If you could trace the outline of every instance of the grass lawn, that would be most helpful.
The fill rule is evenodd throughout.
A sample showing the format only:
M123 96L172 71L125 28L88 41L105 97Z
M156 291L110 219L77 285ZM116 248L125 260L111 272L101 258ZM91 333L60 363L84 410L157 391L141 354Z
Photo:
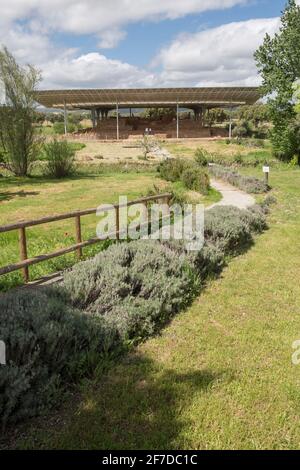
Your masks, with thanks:
M274 164L274 160L271 156L271 152L270 143L267 141L264 142L262 147L248 147L244 145L239 145L235 143L227 144L225 139L217 140L205 139L200 142L197 140L183 140L178 143L167 143L163 145L170 153L177 157L193 158L196 149L200 147L209 152L212 157L222 157L225 161L232 162L234 161L236 157L242 158L245 163L252 163L256 160L257 164L262 164L266 161L270 161Z
M155 185L159 192L164 192L170 185L165 181L158 178L155 168L145 168L135 171L121 172L109 166L101 167L101 171L95 166L81 167L78 175L71 178L56 180L39 177L24 178L6 177L0 178L0 225L16 222L23 219L27 220L76 210L97 207L102 203L117 203L119 195L127 195L130 200L139 198ZM75 235L74 220L70 219L27 229L28 253L29 257L52 252L75 243ZM18 244L18 232L14 231L0 235L0 267L19 261ZM76 262L76 255L72 253L67 255L32 266L30 272L32 280L68 267ZM195 194L178 187L174 184L174 189L181 194L185 193L191 199L208 205L218 200L220 195L212 189L207 197L202 197L199 193ZM82 217L82 235L84 240L96 236L97 215ZM0 277L0 291L22 283L21 272L15 272L8 275ZM101 249L102 243L88 248L84 249L85 256L91 256Z
M292 343L300 337L300 293L299 276L300 268L299 245L300 221L300 169L285 168L272 170L271 180L278 203L273 208L269 219L270 229L257 238L252 250L232 260L219 279L210 281L204 291L188 310L177 316L161 334L141 345L118 364L112 366L106 374L82 385L80 393L71 395L59 411L45 419L36 420L16 428L22 437L13 440L12 445L19 448L102 449L264 449L291 449L300 447L300 368L291 364ZM252 168L243 171L259 175L261 170Z

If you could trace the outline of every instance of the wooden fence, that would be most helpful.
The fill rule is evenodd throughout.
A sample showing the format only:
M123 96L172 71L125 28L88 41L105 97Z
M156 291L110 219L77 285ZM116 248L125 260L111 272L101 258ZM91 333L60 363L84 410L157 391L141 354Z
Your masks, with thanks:
M82 252L83 248L100 242L110 238L113 234L108 234L102 237L96 237L82 242L81 223L81 217L84 216L98 213L97 208L80 210L63 214L45 217L27 221L22 221L8 225L0 226L0 234L16 230L19 230L19 244L20 262L8 265L0 268L0 276L19 270L22 270L25 283L29 282L29 266L76 251L79 259L82 257ZM76 243L70 246L49 254L44 254L28 259L27 251L26 228L58 221L74 218L75 224L75 229ZM171 193L166 193L142 198L128 202L126 206L132 206L138 204L145 204L148 208L148 203L163 200L169 204L171 197ZM116 210L116 231L115 233L118 240L120 234L119 213L120 208L125 207L126 205L114 204L112 210ZM102 212L107 211L103 207Z

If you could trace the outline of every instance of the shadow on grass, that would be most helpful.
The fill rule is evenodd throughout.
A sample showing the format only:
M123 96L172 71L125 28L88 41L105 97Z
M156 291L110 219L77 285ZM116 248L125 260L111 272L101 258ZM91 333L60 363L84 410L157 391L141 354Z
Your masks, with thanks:
M61 183L65 183L69 181L74 181L86 179L96 179L104 174L93 174L85 173L83 174L79 173L68 177L60 178L52 178L48 176L39 176L21 177L17 177L11 176L2 178L0 183L2 183L2 187L16 186L33 185L42 185L48 183L56 184Z
M28 196L32 196L39 195L40 193L36 191L28 191L20 190L22 191L10 192L0 192L0 202L3 201L9 201L17 197L24 198Z
M34 448L89 449L172 449L176 448L178 436L186 429L193 424L193 414L182 416L182 409L187 410L195 396L208 393L212 385L218 380L226 378L227 372L202 369L194 369L180 372L176 370L164 369L161 364L157 363L141 354L131 353L121 363L110 369L108 375L99 379L97 384L90 384L85 386L81 397L73 399L71 404L54 416L45 419L38 424L34 420L31 432L27 433L26 441L17 441L16 447Z

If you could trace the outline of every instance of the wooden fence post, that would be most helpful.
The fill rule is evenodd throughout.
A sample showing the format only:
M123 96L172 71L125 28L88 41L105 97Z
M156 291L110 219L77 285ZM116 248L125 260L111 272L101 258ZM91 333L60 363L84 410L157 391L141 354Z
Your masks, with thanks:
M21 227L19 230L19 245L20 257L21 261L23 261L27 260L27 251L26 234L25 227ZM24 282L27 283L29 282L29 269L27 265L26 267L22 268Z
M115 211L116 219L116 239L119 240L120 238L120 213L119 206L116 206L115 209L116 213Z
M80 215L79 215L75 217L75 221L76 239L76 243L80 243L82 242L81 229L81 222ZM82 249L80 246L77 250L77 255L79 259L82 257Z

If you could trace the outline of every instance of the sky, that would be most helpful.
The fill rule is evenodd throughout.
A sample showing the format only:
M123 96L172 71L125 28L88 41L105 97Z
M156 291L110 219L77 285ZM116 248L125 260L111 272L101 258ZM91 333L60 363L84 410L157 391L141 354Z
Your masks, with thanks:
M257 86L260 82L252 55L262 42L266 32L273 36L280 26L280 15L285 5L286 0L0 0L0 43L10 50L21 64L31 63L42 71L41 89L88 88L167 87L198 86Z

